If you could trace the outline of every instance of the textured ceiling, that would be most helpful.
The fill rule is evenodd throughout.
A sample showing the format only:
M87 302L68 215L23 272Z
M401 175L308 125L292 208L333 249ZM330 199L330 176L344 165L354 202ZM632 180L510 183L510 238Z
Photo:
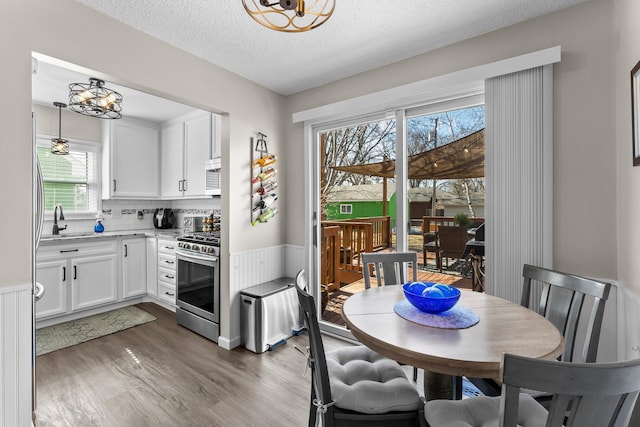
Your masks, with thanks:
M284 95L288 95L391 63L494 30L580 3L586 0L399 0L392 1L372 0L337 0L334 14L324 25L306 33L281 33L262 27L247 15L240 0L76 0L82 3L157 38Z

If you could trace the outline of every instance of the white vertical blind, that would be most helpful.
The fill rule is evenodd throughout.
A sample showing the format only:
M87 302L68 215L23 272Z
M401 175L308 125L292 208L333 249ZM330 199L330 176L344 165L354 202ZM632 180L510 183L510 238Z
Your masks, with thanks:
M485 158L487 194L486 199L486 288L488 293L519 303L521 295L522 269L524 263L550 267L552 246L551 212L553 199L552 186L548 185L552 174L551 107L552 72L541 67L531 69L487 79L485 83L486 131Z

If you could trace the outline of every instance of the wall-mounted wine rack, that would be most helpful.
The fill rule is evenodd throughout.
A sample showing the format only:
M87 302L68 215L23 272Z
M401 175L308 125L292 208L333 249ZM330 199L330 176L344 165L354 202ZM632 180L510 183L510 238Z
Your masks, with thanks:
M277 160L277 156L268 150L265 134L258 132L258 136L254 147L254 138L251 138L251 220L252 226L267 222L277 214L278 210L275 205L278 198L277 191L278 182L276 178L277 174L275 167Z

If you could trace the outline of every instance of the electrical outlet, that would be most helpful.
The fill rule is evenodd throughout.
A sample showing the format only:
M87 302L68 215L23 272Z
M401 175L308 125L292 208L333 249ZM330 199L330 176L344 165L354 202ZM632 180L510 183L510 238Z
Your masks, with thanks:
M138 210L137 213L137 217L140 221L141 220L144 218L144 214L142 210Z

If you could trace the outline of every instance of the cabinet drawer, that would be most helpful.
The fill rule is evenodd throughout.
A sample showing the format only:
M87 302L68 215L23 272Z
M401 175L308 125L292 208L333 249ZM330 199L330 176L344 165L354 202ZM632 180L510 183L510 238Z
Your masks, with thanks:
M176 304L175 286L171 286L166 284L162 282L159 282L158 287L158 297L162 300L174 305Z
M175 272L176 266L176 259L175 254L170 255L165 253L160 253L158 256L158 268L160 268L168 270Z
M38 248L37 255L38 261L42 260L57 259L65 257L73 257L111 253L115 254L117 250L117 240L115 239L102 240L102 237L99 242L95 240L78 243L80 242L69 242L50 244L44 246L42 245Z
M175 271L170 270L162 268L158 268L158 281L159 285L163 284L175 287L176 279L176 275Z
M161 254L166 254L170 255L175 256L175 249L177 245L177 242L173 240L158 240L158 253Z

